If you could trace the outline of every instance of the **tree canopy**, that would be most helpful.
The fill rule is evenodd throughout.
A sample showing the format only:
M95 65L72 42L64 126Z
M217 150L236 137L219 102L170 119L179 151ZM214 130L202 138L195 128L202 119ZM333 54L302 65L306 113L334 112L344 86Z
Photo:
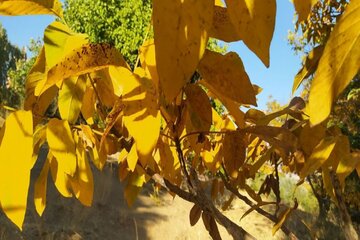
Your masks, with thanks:
M210 37L228 42L241 41L262 60L265 66L269 65L269 49L273 34L276 15L276 0L226 0L224 5L222 1L204 0L179 0L173 1L153 0L152 5L152 19L153 37L145 34L138 52L139 56L132 68L118 49L107 43L89 41L89 35L76 32L65 22L59 0L33 1L9 1L0 2L0 14L13 15L36 14L54 14L60 18L45 29L44 44L26 80L24 109L15 111L8 116L0 132L0 203L5 215L21 229L26 211L30 171L37 160L41 147L47 143L49 152L35 183L33 200L38 214L42 215L46 206L47 177L50 173L57 190L65 197L74 197L87 207L93 204L94 180L91 165L101 170L107 162L107 155L118 153L118 178L125 183L124 195L129 205L133 204L142 187L150 180L166 190L194 204L189 213L191 226L201 219L212 239L220 239L217 224L222 225L234 239L255 239L252 235L221 212L213 202L222 195L222 189L226 188L232 195L229 202L236 197L249 205L249 212L255 211L273 221L273 235L280 229L290 237L297 238L285 222L299 206L298 198L286 205L282 204L279 184L282 172L296 174L299 179L298 185L302 184L308 176L316 171L322 171L326 191L337 204L341 211L345 211L342 194L345 178L355 170L360 170L360 152L351 149L348 139L337 126L328 124L329 116L334 102L359 71L360 0L351 0L329 35L314 72L308 105L301 97L294 97L286 107L273 113L267 114L254 108L260 88L252 84L240 57L235 51L224 54L206 49ZM300 21L308 17L314 1L294 1ZM266 175L258 193L247 182L260 172ZM56 96L58 113L51 116L45 115L46 110ZM348 239L357 239L357 233L346 224L344 236ZM219 113L212 106L214 100L221 102L228 111ZM286 119L282 126L272 126L269 122L284 115ZM206 191L201 180L204 175L209 176L211 192ZM270 193L275 194L275 201L269 202L263 198ZM274 212L263 209L264 205L275 205ZM22 151L18 151L18 141L22 142ZM106 34L116 31L112 25ZM352 223L345 215L344 222ZM92 17L101 17L96 11Z

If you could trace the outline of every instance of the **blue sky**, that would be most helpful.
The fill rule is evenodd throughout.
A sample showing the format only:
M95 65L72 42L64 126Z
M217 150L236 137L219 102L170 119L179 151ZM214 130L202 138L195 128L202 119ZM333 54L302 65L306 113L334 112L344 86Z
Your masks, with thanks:
M301 65L300 56L296 56L292 50L290 45L287 44L287 36L288 30L293 30L294 9L292 3L288 0L277 0L277 14L275 31L270 50L270 67L266 68L262 63L242 42L229 44L229 51L234 51L238 53L244 62L245 68L252 82L262 87L263 91L258 97L258 103L259 109L265 110L269 95L271 95L282 104L286 104L291 98L291 91L293 79ZM45 28L56 18L49 16L41 16L24 16L10 17L0 16L0 21L7 31L8 37L12 43L22 47L27 46L31 38L35 39L42 38Z

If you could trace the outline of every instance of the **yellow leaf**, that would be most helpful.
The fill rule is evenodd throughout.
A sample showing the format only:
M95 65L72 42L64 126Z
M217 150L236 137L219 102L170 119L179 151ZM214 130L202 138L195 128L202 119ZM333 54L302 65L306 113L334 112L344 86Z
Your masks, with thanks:
M75 76L91 72L105 68L111 66L122 66L127 67L126 63L119 51L107 44L101 43L103 44L86 44L79 48L71 50L71 53L67 54L64 58L48 71L47 79L45 84L41 91L41 93L50 87L62 80L72 76Z
M1 128L0 133L2 137L0 145L0 206L9 219L17 225L21 230L24 219L27 205L28 190L30 181L30 171L32 167L33 141L33 126L32 115L30 111L25 111L21 110L12 113L8 116L3 127Z
M204 55L199 65L199 70L203 79L207 84L211 86L210 90L216 95L220 94L232 100L242 104L251 104L256 106L256 96L252 85L247 74L246 73L243 64L241 60L237 54L233 52L228 53L225 55L207 50Z
M335 203L336 204L338 204L337 198L336 198L333 185L332 182L331 175L329 170L325 168L323 168L322 171L322 176L324 187L327 193Z
M41 217L46 206L47 186L48 174L50 167L49 159L46 159L41 171L40 174L35 182L34 187L34 202L37 213L38 213Z
M88 124L90 125L94 124L93 116L95 112L95 110L96 96L93 88L91 87L86 87L83 98L83 102L81 106L81 111L82 115Z
M59 111L62 119L66 120L70 123L75 123L79 116L85 91L87 78L83 74L78 77L71 77L67 79L63 82L62 87L59 91L58 104Z
M323 121L329 116L333 102L355 76L359 72L360 66L360 30L360 1L350 1L347 7L344 14L340 17L331 33L321 58L314 78L312 81L309 98L310 123L314 125L318 124Z
M312 173L320 167L328 160L334 149L336 143L336 139L332 137L327 137L329 138L323 138L317 146L313 149L312 153L308 159L306 161L304 166L301 171L299 175L301 179L305 178L308 175Z
M121 74L119 74L118 70L119 68L113 66L109 66L108 71L110 79L112 84L113 90L114 96L115 94L118 98L119 97L122 95L123 91L123 83L121 78Z
M231 20L241 38L251 51L255 53L268 68L269 66L269 50L275 26L276 6L276 0L225 0Z
M95 146L89 152L91 158L96 168L100 170L100 172L103 168L107 159L107 153L105 150L105 148L100 146L100 143L98 139L92 134L95 140Z
M188 84L184 90L186 94L187 102L188 106L187 110L188 110L191 123L194 129L191 129L191 131L209 131L212 123L212 108L208 97L206 93L200 86L192 84Z
M63 19L63 12L61 2L57 0L2 0L0 3L0 15L8 15L12 16L19 15L27 15L48 14L53 14Z
M38 85L42 87L46 80L46 76L45 72L46 70L45 53L44 46L40 52L37 58L26 79L25 89L25 93L24 110L31 110L35 116L41 116L43 115L53 99L54 99L58 91L58 87L54 86L50 88L46 91L39 97L35 97L35 90ZM33 123L36 123L40 120L35 118Z
M76 161L75 143L71 131L69 124L66 120L51 119L48 123L46 132L49 149L53 155L57 160L60 164L59 169L63 171L70 176L74 176L76 169L76 165L77 159Z
M316 69L318 65L318 63L322 55L324 48L321 44L320 46L314 48L308 55L302 67L295 77L292 90L293 95L294 93L298 88L302 82L315 72Z
M57 189L62 196L67 197L72 197L71 187L70 176L64 172L66 167L63 161L59 160L56 159L53 155L51 151L49 151L47 158L47 161L51 162L50 163L50 170L52 178Z
M243 164L245 160L246 148L245 146L244 135L238 132L230 132L225 135L225 136L223 144L223 152L224 162L225 168L230 176L234 179L238 178L239 169Z
M171 101L175 99L184 85L191 80L191 78L195 71L199 61L202 57L206 47L208 38L207 28L209 29L213 20L214 0L177 0L171 1L153 0L153 14L154 36L157 70L159 76L160 86L167 100Z
M77 34L73 32L68 26L58 21L55 21L49 25L45 30L44 35L44 44L46 59L46 64L48 69L52 68L64 58L68 54L74 49L79 48L83 45L88 43L87 39L87 35L83 34Z
M306 20L307 20L308 17L310 13L311 9L313 6L317 1L318 0L293 0L294 6L296 11L298 15L298 22L302 22Z
M277 223L273 226L272 231L272 235L274 236L275 234L281 227L289 216L293 209L291 208L289 208L285 210L279 215L278 219L279 219Z
M159 107L158 104L158 94L153 84L149 79L141 78L137 75L124 68L123 68L124 84L123 103L125 106L123 112L124 114L123 119L124 123L130 134L134 138L136 145L138 157L143 161L146 162L149 157L151 157L153 151L157 143L160 132L160 124L161 124Z
M132 144L134 145L132 146L130 152L128 154L126 160L127 158L127 163L130 170L131 171L133 172L135 170L137 162L138 162L138 157L136 149L136 144Z
M131 207L134 203L137 197L141 190L141 187L139 187L129 184L126 185L124 192L124 196L126 200L129 207Z
M77 134L74 134L74 138L76 143L77 165L77 171L74 177L71 181L72 188L74 193L76 197L83 205L88 206L92 206L94 187L94 183L92 171L88 161L86 157L86 153L85 149L84 144Z
M155 49L154 40L152 39L144 42L144 44L140 47L139 52L141 65L150 76L156 87L156 89L158 89L159 81L159 77L157 72L156 63Z
M211 27L209 30L209 37L215 38L226 42L232 42L241 40L240 36L235 28L235 27L231 21L227 8L225 8L220 6L216 6L214 7L214 11L213 22Z
M108 107L112 107L115 103L115 102L118 98L118 97L115 93L113 82L108 69L103 69L101 70L91 74L91 80L93 80L94 81L96 86L96 90L99 96L100 100L101 103ZM118 73L112 70L112 74L114 78L115 77L119 79L118 81L122 80ZM122 90L121 88L121 92L122 94Z
M315 146L325 137L326 129L327 128L322 125L313 126L312 128L308 122L302 129L300 135L299 141L303 151L309 156L312 152Z

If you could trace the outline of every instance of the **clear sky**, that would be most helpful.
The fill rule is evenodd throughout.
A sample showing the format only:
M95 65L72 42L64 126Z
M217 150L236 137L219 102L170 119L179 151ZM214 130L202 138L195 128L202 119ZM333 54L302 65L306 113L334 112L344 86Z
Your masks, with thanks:
M277 0L277 14L275 31L270 50L270 67L266 68L262 63L242 42L236 43L231 43L228 50L237 52L243 60L246 70L252 82L263 88L263 92L258 97L258 101L259 109L265 110L269 95L271 95L282 104L286 104L291 97L291 90L294 77L301 65L300 56L296 56L292 50L290 45L287 44L287 36L288 30L293 30L293 23L294 9L292 3L288 0ZM27 46L31 38L36 39L42 39L44 30L55 18L50 16L39 16L24 16L10 17L0 16L0 21L7 31L8 37L12 43L20 47Z

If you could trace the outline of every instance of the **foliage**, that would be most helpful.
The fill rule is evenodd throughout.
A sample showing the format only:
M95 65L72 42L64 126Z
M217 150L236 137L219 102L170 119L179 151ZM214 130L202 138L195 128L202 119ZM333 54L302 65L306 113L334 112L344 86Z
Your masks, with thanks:
M76 197L85 207L92 204L94 186L91 165L102 171L108 155L119 152L118 164L119 178L125 182L124 195L129 205L133 204L143 185L151 179L170 192L195 204L190 211L190 223L194 226L201 218L212 239L220 239L217 224L222 224L235 239L253 239L252 235L226 217L213 203L222 195L222 188L228 189L232 195L223 210L231 204L231 199L237 197L250 206L249 212L256 211L274 222L273 235L280 229L292 238L295 234L284 224L298 206L296 198L287 206L282 203L280 183L282 172L298 175L300 184L311 174L320 169L324 177L325 189L342 208L341 189L347 176L359 165L359 153L350 151L349 141L337 126L327 126L327 111L316 112L297 96L284 108L269 115L254 108L259 87L252 85L239 55L233 52L222 54L206 49L210 36L225 41L243 41L265 64L269 66L269 49L275 22L276 0L249 0L241 1L225 0L227 7L223 7L221 1L203 0L199 1L187 0L166 1L154 0L152 13L154 36L145 40L139 51L140 66L135 65L133 71L117 49L106 43L90 43L87 35L73 32L61 17L61 11L54 11L61 19L52 23L45 29L44 44L27 78L24 108L9 115L1 131L0 159L4 173L0 182L0 204L5 213L20 229L25 216L29 173L42 145L48 143L49 153L35 185L34 201L38 214L42 216L46 203L46 177L50 174L59 192L66 197ZM350 15L351 11L358 11L360 0L352 0L328 39L331 44L340 38L347 40L355 35L359 14ZM350 55L348 66L338 65L342 68L358 69L359 51L345 40L343 48L333 49L333 45L326 45L318 69L326 75L329 70L322 62L328 62L328 52L337 50L340 55ZM247 180L253 178L259 171L266 175L258 193L250 187ZM45 116L44 112L57 95L59 116ZM17 165L21 165L20 188L6 188L15 184L11 174ZM213 176L211 194L207 194L200 181L203 175ZM23 155L10 156L17 146L13 136L17 136L16 140L25 142ZM19 14L34 13L42 14L44 10L19 12L12 7L19 3L12 1L13 5L4 8L9 13ZM220 101L228 111L221 115L214 110L210 101ZM283 127L271 126L271 120L287 115ZM321 86L329 90L339 79L335 78L328 81L320 79ZM263 195L274 194L276 201L270 203L263 200ZM315 96L310 97L310 106L324 100ZM275 212L265 211L262 207L271 204L275 206ZM245 114L241 109L242 105L250 108ZM332 95L327 99L331 104L336 96ZM28 163L18 164L20 157ZM53 0L51 6L59 4L58 0ZM240 190L246 191L248 197L241 194ZM350 30L341 33L343 27ZM343 79L341 84L345 84L348 79ZM17 197L17 202L8 201Z

